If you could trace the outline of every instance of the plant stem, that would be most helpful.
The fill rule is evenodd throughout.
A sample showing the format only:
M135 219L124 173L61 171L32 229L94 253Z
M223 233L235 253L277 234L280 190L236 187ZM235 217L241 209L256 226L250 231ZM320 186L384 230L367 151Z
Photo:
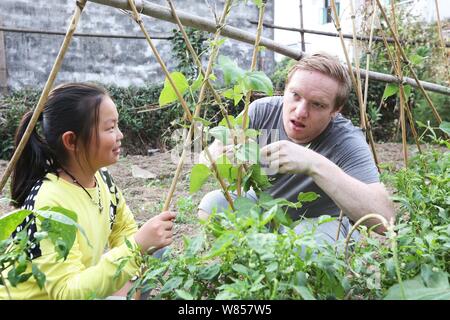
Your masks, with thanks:
M437 29L441 46L445 63L446 72L447 76L447 84L450 85L450 71L449 64L450 56L449 52L446 47L442 33L442 30L440 18L440 13L439 9L438 0L435 0L436 15L437 15L436 19L437 23Z
M361 116L362 116L366 113L368 96L369 74L368 75L370 63L372 53L371 48L372 50L372 42L374 27L374 23L376 16L377 7L373 5L373 0L371 4L372 8L372 14L370 28L369 42L367 51L366 66L366 73L365 82L364 95L363 108L363 112L361 112Z
M33 114L21 140L14 153L4 173L0 182L0 192L2 191L16 163L21 155L25 146L28 141L31 134L36 125L38 119L44 108L45 102L47 101L49 93L62 64L64 56L67 51L83 10L87 0L78 0L70 23L64 39L45 85Z

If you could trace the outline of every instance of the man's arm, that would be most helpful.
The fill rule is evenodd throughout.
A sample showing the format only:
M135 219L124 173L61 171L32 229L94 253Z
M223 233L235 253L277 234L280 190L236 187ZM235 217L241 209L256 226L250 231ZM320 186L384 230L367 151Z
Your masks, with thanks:
M367 184L356 179L347 174L335 164L325 157L313 151L291 142L287 141L280 141L264 147L261 151L262 162L265 162L271 169L275 169L280 173L301 173L312 177L314 181L344 212L348 214L352 221L356 221L367 214L374 213L380 214L389 221L394 217L394 210L388 194L384 187L381 183L375 183ZM377 220L371 219L364 223L369 227L381 223ZM379 226L374 230L380 233L385 231L384 227Z

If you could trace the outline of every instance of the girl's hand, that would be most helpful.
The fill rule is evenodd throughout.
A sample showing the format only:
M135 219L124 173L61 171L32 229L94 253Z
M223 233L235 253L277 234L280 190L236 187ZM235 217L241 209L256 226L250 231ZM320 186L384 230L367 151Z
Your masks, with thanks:
M145 253L148 249L153 248L158 249L167 246L172 243L173 239L173 221L176 217L176 213L174 212L165 211L147 221L138 231L135 235L135 239L136 243L140 246L141 252Z

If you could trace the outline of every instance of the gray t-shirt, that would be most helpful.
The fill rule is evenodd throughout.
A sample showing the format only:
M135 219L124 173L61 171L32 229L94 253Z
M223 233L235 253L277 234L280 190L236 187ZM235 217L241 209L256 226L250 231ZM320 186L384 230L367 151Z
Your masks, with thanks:
M372 155L361 129L354 126L349 120L338 114L321 134L311 142L309 148L329 159L349 175L367 184L379 182L379 174ZM302 216L313 218L326 214L333 216L338 216L340 211L338 207L328 195L314 183L313 179L303 174L278 174L273 176L272 186L266 191L276 198L284 198L295 203L299 193L312 191L321 195L315 202L306 203L299 210L289 209L289 213L294 220ZM281 140L289 140L283 125L282 114L283 104L281 95L256 100L249 107L250 128L262 130L262 134L257 138L261 148L266 145Z

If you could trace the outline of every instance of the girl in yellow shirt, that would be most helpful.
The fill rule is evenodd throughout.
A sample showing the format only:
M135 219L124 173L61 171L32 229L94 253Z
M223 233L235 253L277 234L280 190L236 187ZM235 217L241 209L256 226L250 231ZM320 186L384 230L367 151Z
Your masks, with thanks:
M84 229L89 243L79 232L66 260L58 261L54 247L47 238L30 248L28 255L46 276L45 287L40 289L33 277L15 287L8 286L12 299L85 299L89 297L103 298L111 295L123 287L135 275L139 268L137 260L133 258L133 251L124 243L127 238L133 247L145 252L151 247L160 248L169 245L172 241L174 212L164 212L148 221L139 229L120 191L105 168L118 161L121 149L122 134L118 127L118 113L114 103L104 89L95 85L86 83L68 83L57 87L52 90L39 121L41 134L35 128L13 172L11 184L11 194L16 207L32 210L48 206L58 206L74 211L77 215L79 225ZM39 220L30 214L16 231L27 226L31 241L35 232L39 230ZM16 145L20 141L31 118L31 112L24 115L16 134ZM116 274L120 261L123 257L131 257L118 276ZM0 286L0 299L9 299L4 286Z

